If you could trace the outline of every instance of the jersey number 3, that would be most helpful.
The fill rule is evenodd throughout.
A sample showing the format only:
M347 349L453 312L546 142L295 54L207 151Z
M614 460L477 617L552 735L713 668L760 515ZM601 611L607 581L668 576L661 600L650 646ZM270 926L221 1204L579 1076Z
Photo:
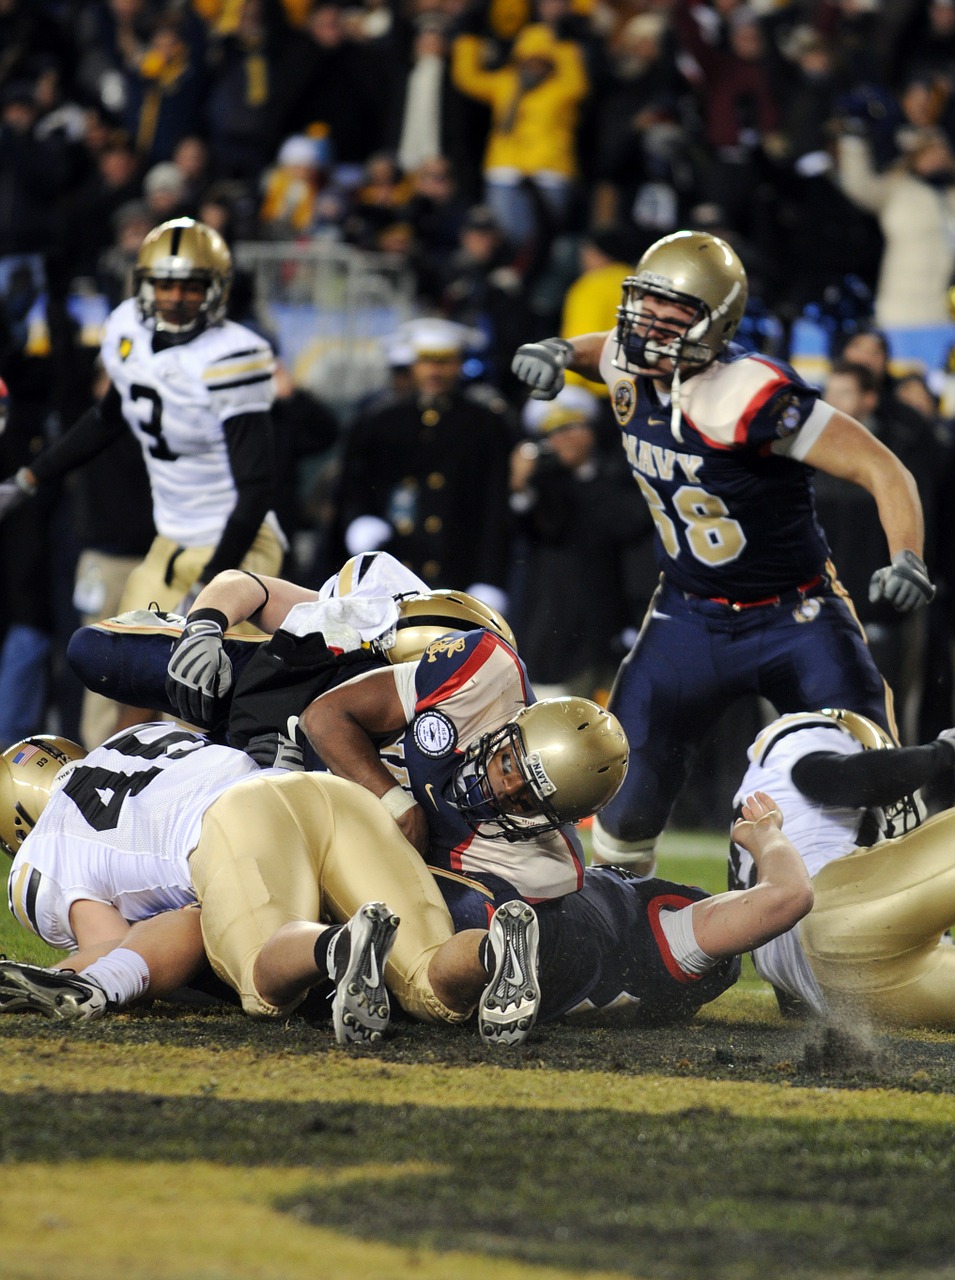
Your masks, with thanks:
M172 451L162 433L162 417L163 407L161 398L154 388L140 384L132 384L129 390L130 397L135 401L147 401L151 406L148 418L139 418L139 424L143 432L154 439L155 443L148 447L150 455L160 460L175 461L179 455Z

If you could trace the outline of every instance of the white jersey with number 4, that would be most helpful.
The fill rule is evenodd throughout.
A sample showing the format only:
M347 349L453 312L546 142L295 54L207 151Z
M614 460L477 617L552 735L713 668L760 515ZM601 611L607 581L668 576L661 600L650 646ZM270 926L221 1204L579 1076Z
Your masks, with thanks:
M222 425L234 415L269 411L274 398L274 356L268 342L251 330L229 320L209 328L190 341L153 351L154 332L141 323L135 299L126 300L111 313L106 325L100 354L108 374L121 399L123 415L142 447L152 491L156 531L183 546L215 545L236 504L237 495Z
M262 771L241 751L210 743L202 735L165 722L124 731L60 774L64 777L13 862L8 881L9 905L17 921L55 948L72 949L77 944L68 918L71 905L81 898L114 905L129 923L196 902L187 860L198 840L204 813L225 790L247 778L280 771Z

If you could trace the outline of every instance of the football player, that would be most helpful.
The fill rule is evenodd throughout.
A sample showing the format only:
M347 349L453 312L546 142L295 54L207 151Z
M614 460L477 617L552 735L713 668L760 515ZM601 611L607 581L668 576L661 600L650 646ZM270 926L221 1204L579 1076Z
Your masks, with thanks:
M858 714L840 709L783 716L765 728L749 749L749 765L736 796L737 804L755 788L769 788L785 809L788 832L801 853L814 887L816 905L800 925L753 951L757 973L774 986L783 1013L864 1015L885 1026L955 1028L955 950L946 932L955 922L955 873L952 856L955 810L946 810L924 821L916 792L925 785L950 778L955 767L955 730L946 730L931 744L897 748L881 726ZM747 888L756 874L750 855L737 845L731 846L729 882L732 888Z
M434 882L381 805L361 787L326 774L259 769L247 755L167 722L121 732L88 755L62 738L36 737L10 747L0 758L0 843L14 858L7 885L13 917L52 946L80 952L68 964L78 975L0 961L0 1010L32 1009L63 1019L92 1017L142 996L168 993L192 975L206 953L216 973L239 994L244 1011L255 1016L282 1017L301 1003L310 988L330 977L336 987L331 1009L339 1043L380 1040L391 1013L385 979L405 1009L422 1020L463 1022L488 979L477 959L478 937L470 939L471 972L478 979L469 1004L456 999L442 973L468 943L468 935L457 936ZM161 917L160 926L127 935L129 925ZM368 900L361 888L370 882L389 901ZM342 922L341 927L318 923L324 914Z
M733 834L758 867L755 886L711 897L685 886L638 880L618 868L589 869L583 892L534 908L518 900L502 904L484 929L450 934L450 922L430 877L369 793L343 780L302 773L257 772L247 756L165 723L118 735L88 756L61 738L39 737L21 742L0 757L0 842L15 857L9 879L9 904L17 921L52 945L77 951L52 969L0 959L0 1012L27 1010L66 1020L94 1018L143 996L168 994L196 973L206 948L217 973L238 991L249 1014L273 1016L287 1012L326 976L334 979L333 1020L340 1043L380 1039L391 1012L381 973L406 1009L425 1020L455 1022L478 1000L480 1034L488 1045L520 1044L537 1019L625 1006L647 1024L685 1019L736 981L739 953L792 926L812 905L811 885L797 851L780 831L781 818L769 795L747 797ZM527 821L503 761L491 774L489 796ZM371 887L408 914L401 930L391 908L376 900L350 910ZM314 923L322 907L346 923L342 930Z
M286 540L271 509L274 483L271 407L274 396L274 357L267 340L225 317L233 268L228 247L216 230L186 217L157 225L143 240L134 274L134 294L111 313L105 326L100 355L111 382L105 396L52 445L0 485L0 518L6 517L42 485L69 472L99 453L121 432L131 430L141 446L150 481L156 537L145 560L129 576L119 611L153 606L173 610L220 570L239 566L274 574L281 565Z
M654 866L653 848L682 786L699 739L733 700L759 694L781 711L843 705L869 717L896 736L890 692L876 669L815 517L811 475L814 467L863 486L875 499L892 560L872 575L869 595L905 612L929 603L936 593L922 559L924 517L912 475L864 426L828 405L785 363L730 344L745 311L748 279L732 246L708 233L679 231L652 244L625 280L616 326L609 331L525 344L514 355L513 370L537 398L552 399L563 385L565 368L606 383L629 465L653 515L660 582L634 647L619 669L609 704L629 736L632 751L627 780L594 825L595 857L646 873Z

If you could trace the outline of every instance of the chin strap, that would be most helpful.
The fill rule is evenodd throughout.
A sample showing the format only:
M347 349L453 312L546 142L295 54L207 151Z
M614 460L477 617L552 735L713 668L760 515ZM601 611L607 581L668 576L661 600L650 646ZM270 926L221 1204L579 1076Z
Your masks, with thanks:
M671 417L670 422L671 432L676 442L683 443L681 430L681 383L679 365L675 362L670 391L671 395Z

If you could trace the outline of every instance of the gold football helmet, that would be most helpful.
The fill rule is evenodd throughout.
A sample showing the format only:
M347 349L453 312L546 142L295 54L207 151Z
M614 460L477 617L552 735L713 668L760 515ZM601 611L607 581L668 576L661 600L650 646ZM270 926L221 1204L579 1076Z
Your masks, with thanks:
M232 276L231 254L223 238L213 228L189 218L182 217L162 223L147 234L140 248L134 275L134 289L141 321L177 342L189 341L204 329L220 322L224 317ZM158 280L200 281L206 291L196 314L184 311L179 322L157 312L154 282Z
M398 602L399 617L393 646L384 650L386 658L393 664L417 660L434 640L449 631L465 631L483 628L494 632L516 651L517 645L512 629L501 615L467 592L439 589L426 594L401 598Z
M475 831L487 823L495 824L508 841L528 840L566 824L578 822L600 810L617 793L626 773L630 748L618 718L589 699L574 696L545 699L521 710L513 719L472 746L455 772L447 798ZM491 785L487 769L494 755L507 748L534 798L540 815L532 818L505 812Z
M833 720L850 733L866 749L883 749L897 746L887 731L870 719L858 713L842 709L825 708L819 713Z
M82 747L62 737L51 735L34 735L14 744L0 755L0 846L12 857L16 855L22 842L32 829L49 799L55 779L65 765L84 758L87 753Z
M705 232L677 231L657 241L644 253L631 276L624 278L622 303L617 312L617 350L612 364L629 373L652 372L664 358L672 361L682 374L697 372L718 357L736 333L745 311L749 287L745 270L736 252L723 240ZM648 296L694 309L688 321L656 321L651 328L643 312L643 300Z

